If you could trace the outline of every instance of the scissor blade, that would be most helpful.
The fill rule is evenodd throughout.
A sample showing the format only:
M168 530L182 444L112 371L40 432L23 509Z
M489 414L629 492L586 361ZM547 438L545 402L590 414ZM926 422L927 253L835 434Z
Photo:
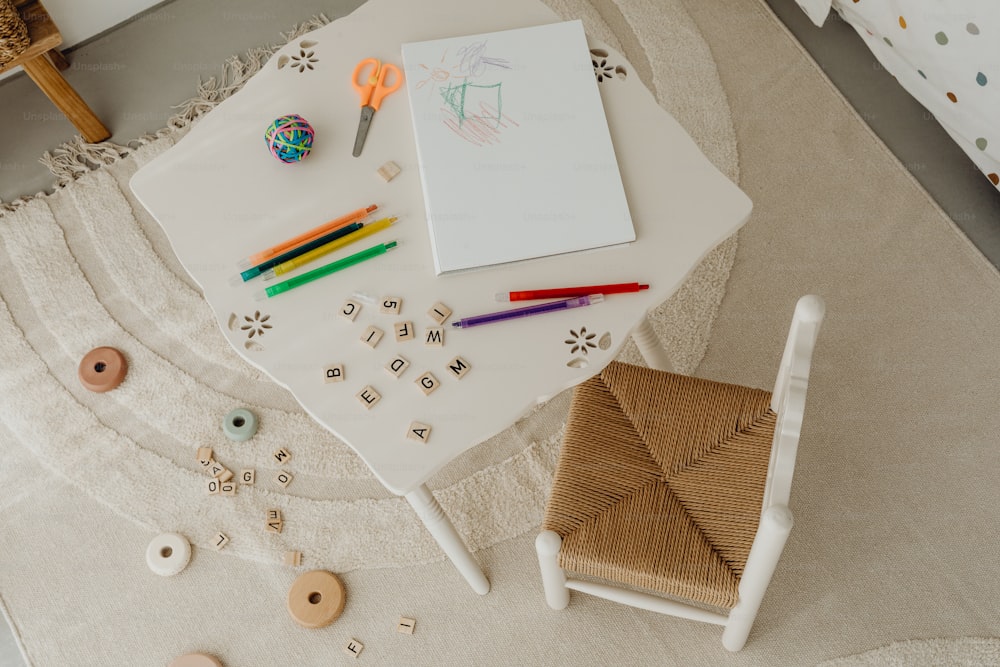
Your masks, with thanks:
M374 113L373 107L367 105L362 107L360 119L355 141L352 155L356 157L360 156Z

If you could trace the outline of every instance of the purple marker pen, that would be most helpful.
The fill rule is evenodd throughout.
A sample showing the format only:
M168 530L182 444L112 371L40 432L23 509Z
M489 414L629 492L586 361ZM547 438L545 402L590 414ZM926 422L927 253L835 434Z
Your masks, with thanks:
M463 318L452 323L452 327L467 328L506 320L514 319L590 305L602 302L605 298L601 293L587 296L577 297L555 301L509 310Z

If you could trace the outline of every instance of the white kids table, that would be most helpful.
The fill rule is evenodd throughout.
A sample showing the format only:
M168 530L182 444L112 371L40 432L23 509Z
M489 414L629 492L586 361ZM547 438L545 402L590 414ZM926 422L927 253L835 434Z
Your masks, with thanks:
M311 416L355 449L389 491L406 497L448 556L477 593L487 593L490 583L424 482L456 456L509 426L533 406L596 374L615 357L630 334L652 367L669 368L645 313L668 298L711 249L739 229L752 210L749 199L710 164L677 122L659 107L622 56L592 39L589 46L609 52L600 88L637 237L632 244L435 277L405 86L385 100L375 117L360 158L351 157L360 108L349 78L357 61L368 56L401 65L401 43L538 25L560 20L552 11L537 1L473 2L466 0L371 0L355 12L284 46L241 90L205 116L178 144L142 168L131 181L132 190L165 230L180 261L200 285L228 340L241 355L290 390ZM265 301L255 300L261 280L233 285L238 260L335 217L373 203L400 219L393 227L325 258L328 262L382 241L397 240L400 245L389 253ZM496 291L634 281L651 284L649 291L611 296L597 305L469 329L452 329L454 319L520 305L495 303ZM312 154L297 164L283 165L268 152L262 134L272 120L292 112L307 118L317 131ZM428 312L439 302L454 312L444 323L443 346L426 345L428 329L439 325ZM402 172L388 183L376 171L390 159ZM360 340L373 325L385 333L374 348ZM385 369L399 354L410 364L397 376ZM361 305L353 320L341 313L348 298ZM417 380L428 372L435 378L429 395ZM382 312L387 296L400 302L399 312ZM406 323L414 338L397 340L395 333Z

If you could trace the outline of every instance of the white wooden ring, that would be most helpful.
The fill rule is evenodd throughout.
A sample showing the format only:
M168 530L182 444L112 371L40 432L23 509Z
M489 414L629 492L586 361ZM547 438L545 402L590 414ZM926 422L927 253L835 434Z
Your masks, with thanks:
M147 548L146 555L147 564L152 571L161 576L172 576L181 572L189 562L191 554L191 548L189 542L182 536L176 533L163 533L152 540Z

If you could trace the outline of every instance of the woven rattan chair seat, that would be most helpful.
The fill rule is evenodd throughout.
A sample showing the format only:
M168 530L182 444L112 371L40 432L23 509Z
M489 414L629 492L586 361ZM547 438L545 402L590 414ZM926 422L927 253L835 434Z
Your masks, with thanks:
M568 570L719 607L732 608L738 600L737 589L759 521L776 416L770 409L771 392L690 377L614 362L598 375L575 389L553 488L542 525L563 537L558 564Z

